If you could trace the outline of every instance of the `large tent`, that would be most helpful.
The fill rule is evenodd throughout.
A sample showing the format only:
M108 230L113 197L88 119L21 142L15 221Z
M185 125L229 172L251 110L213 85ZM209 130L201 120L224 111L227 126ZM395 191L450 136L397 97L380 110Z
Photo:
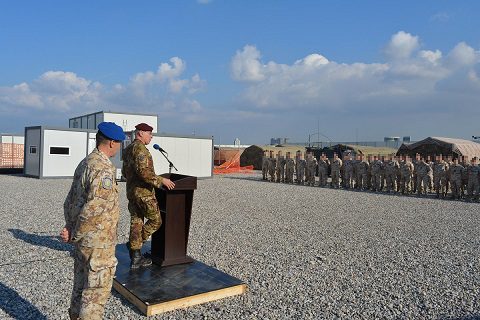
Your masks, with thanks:
M425 157L428 156L432 157L436 155L451 156L456 158L460 156L466 156L470 158L476 157L480 157L480 144L472 141L459 139L440 137L429 137L425 139L411 144L402 144L398 150L396 155L407 155L414 157L417 153Z

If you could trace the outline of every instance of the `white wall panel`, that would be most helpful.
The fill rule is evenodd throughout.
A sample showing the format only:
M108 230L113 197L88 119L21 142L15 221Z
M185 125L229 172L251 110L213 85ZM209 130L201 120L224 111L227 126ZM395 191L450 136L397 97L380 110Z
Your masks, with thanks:
M75 169L81 160L87 156L87 132L66 131L56 130L44 130L43 144L44 148L42 151L43 165L43 177L52 177L73 176ZM50 155L50 149L52 147L69 147L70 151L69 155Z
M213 153L211 139L173 137L169 137L153 136L151 143L146 147L150 150L154 162L155 172L158 174L169 173L169 167L168 162L158 150L153 149L153 145L157 144L168 153L168 157L178 170L172 169L172 173L176 173L199 177L210 177L212 174Z
M126 114L120 114L104 112L104 121L109 122L113 122L122 127L126 132L135 130L135 125L143 122L153 127L153 133L157 133L158 128L157 127L157 116L144 115Z

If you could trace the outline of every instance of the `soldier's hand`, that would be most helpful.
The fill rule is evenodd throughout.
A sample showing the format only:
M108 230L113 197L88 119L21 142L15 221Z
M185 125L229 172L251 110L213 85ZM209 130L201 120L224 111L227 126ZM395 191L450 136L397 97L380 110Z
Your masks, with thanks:
M61 232L60 235L62 241L65 242L69 242L70 238L70 231L65 227L64 227Z
M162 185L166 187L169 190L173 189L175 186L175 185L170 179L164 178L163 177L162 184Z

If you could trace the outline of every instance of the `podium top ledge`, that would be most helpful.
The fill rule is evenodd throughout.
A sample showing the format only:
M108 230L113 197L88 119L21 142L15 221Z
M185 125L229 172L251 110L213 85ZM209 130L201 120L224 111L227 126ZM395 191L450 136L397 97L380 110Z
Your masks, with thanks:
M170 191L181 190L193 190L197 188L197 177L179 174L173 173L166 173L161 175L163 177L169 179L175 183L175 188Z

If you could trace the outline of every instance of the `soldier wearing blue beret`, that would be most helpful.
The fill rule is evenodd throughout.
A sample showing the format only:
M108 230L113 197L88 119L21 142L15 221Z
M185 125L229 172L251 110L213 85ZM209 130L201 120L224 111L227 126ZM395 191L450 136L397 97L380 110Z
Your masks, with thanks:
M76 169L71 187L64 204L64 215L66 223L60 235L63 241L74 243L74 282L69 311L70 319L103 319L104 306L109 297L117 263L115 256L115 247L117 240L117 228L119 217L119 199L116 178L116 169L110 160L120 149L125 136L121 127L111 122L103 122L98 125L98 131L96 135L96 148L84 159L80 163Z

